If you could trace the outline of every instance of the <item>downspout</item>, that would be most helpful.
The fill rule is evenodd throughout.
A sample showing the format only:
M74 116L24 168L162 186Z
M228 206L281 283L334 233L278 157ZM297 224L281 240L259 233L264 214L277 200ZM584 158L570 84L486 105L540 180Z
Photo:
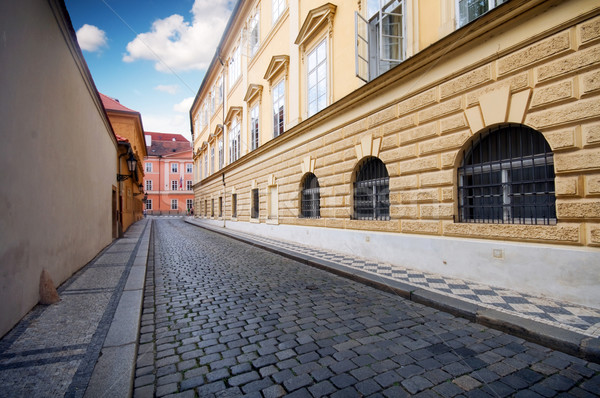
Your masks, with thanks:
M224 63L221 57L221 49L219 46L217 49L217 56L220 63L222 67L222 108L222 120L223 142L223 164L224 166L226 156L224 146L225 148L225 89L224 85L225 81L224 71L225 73ZM227 197L226 192L225 173L222 173L222 179L224 191L223 194L223 228L226 228L226 199Z

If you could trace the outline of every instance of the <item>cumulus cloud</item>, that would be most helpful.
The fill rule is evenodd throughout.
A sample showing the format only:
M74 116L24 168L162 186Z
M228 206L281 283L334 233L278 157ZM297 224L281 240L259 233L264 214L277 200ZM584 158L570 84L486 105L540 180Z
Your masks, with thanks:
M99 51L103 47L107 47L107 40L106 33L102 30L95 26L87 24L84 24L76 33L77 39L81 49L86 51L93 52Z
M191 10L193 18L191 23L186 21L183 16L176 14L154 21L149 32L139 34L135 39L127 44L126 53L122 59L126 62L132 62L138 60L150 60L155 62L155 69L162 72L169 72L173 70L199 70L206 69L211 61L230 14L230 0L196 0Z
M189 111L193 103L194 97L188 97L183 100L179 103L178 103L173 106L173 110L180 113L189 113Z
M179 86L177 85L159 85L153 88L156 89L154 90L165 92L171 94L176 94L179 89Z

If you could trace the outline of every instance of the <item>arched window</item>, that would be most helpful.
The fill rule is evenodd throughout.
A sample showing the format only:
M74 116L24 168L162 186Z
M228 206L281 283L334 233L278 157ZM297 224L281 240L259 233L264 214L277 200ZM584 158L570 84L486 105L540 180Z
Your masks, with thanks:
M305 218L320 218L320 190L317 177L312 173L307 173L302 186L301 203L301 215Z
M385 164L379 159L375 157L368 157L359 168L354 186L354 218L361 220L389 220L389 176Z
M459 221L478 223L550 224L556 223L553 154L543 135L534 129L521 125L505 125L488 130L479 135L465 152L458 174Z

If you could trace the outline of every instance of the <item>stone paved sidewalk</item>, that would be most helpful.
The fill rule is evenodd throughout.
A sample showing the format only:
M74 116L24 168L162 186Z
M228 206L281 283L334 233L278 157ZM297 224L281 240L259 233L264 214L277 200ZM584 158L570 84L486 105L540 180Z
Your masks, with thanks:
M583 340L587 337L593 338L597 347L600 340L600 310L573 304L530 295L506 289L410 269L397 265L354 256L344 253L321 249L293 242L256 235L214 226L197 218L186 217L185 221L285 255L291 258L307 261L312 265L322 266L323 268L334 267L334 271L345 273L367 273L373 276L371 280L383 286L396 282L404 283L403 290L423 289L437 294L432 299L420 300L458 314L464 315L474 321L477 314L471 314L481 308L488 308L507 315L507 319L496 321L504 323L513 320L523 320L524 325L533 320L532 327L539 329L538 325L549 325L549 333L558 334L558 344L564 344L560 330L575 332L567 335L567 340ZM445 303L435 303L441 299Z
M151 225L147 218L131 226L123 238L115 241L58 288L60 302L49 306L38 305L0 340L0 397L67 397L98 396L98 391L111 396L125 396L131 392L132 375L139 324L139 316ZM109 357L109 341L113 335L130 336L129 344L116 349L117 361L107 365L120 371L118 378L105 378L96 366L102 350L104 361ZM129 313L136 305L124 297L139 295L137 318L117 319L122 311ZM129 358L123 354L122 347L131 351ZM136 284L136 278L143 282Z
M225 236L175 220L163 219L154 222L154 252L149 258L136 373L134 397L299 397L487 397L543 397L556 396L595 397L600 389L600 365L568 355L499 331L405 299L396 294L371 287L298 262Z

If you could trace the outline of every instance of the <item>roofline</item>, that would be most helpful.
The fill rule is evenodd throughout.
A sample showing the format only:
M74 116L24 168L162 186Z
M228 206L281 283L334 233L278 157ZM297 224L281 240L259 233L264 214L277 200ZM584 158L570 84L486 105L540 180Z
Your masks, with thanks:
M67 9L64 0L47 0L58 24L60 30L75 61L92 99L94 100L97 109L114 144L116 149L118 145L117 139L100 96L99 92L96 86L77 40L75 31Z
M240 10L242 3L246 0L238 0L232 11L232 13L226 26L220 41L216 49L215 53L211 62L209 66L206 71L205 75L195 97L189 112L190 122L190 130L192 137L192 144L194 140L193 119L192 110L199 98L200 94L204 88L207 83L207 79L206 78L212 71L215 64L220 58L219 55L221 51L223 45L227 37L229 36L228 33L233 23L237 17Z

